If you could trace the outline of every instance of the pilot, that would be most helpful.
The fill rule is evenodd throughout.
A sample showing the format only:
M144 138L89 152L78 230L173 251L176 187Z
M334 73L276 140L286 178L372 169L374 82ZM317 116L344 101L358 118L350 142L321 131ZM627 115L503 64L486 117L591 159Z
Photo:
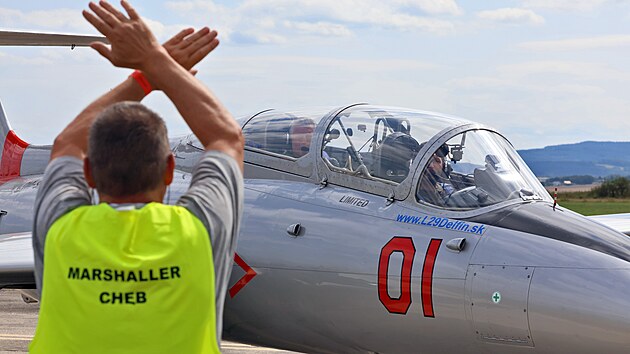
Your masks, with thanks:
M425 201L433 205L444 206L447 198L456 190L449 179L449 167L446 161L449 152L449 148L447 144L443 144L437 151L433 153L421 177L417 191L417 199L420 201Z
M126 1L122 1L126 16L105 1L88 5L93 12L84 11L85 18L108 38L111 48L94 42L91 46L116 66L140 70L90 104L57 137L36 198L33 237L36 285L41 294L41 307L35 336L30 346L31 353L219 353L223 305L231 269L242 206L243 137L237 123L214 95L188 71L218 45L215 32L205 28L194 33L191 29L184 30L161 46L145 23ZM154 88L159 88L169 97L206 150L195 166L188 191L172 206L162 204L167 187L173 181L175 160L170 150L165 124L158 115L139 103ZM89 187L96 188L101 203L93 206Z
M309 152L312 138L315 127L315 122L309 118L298 118L291 123L289 130L290 156L298 158L304 156Z

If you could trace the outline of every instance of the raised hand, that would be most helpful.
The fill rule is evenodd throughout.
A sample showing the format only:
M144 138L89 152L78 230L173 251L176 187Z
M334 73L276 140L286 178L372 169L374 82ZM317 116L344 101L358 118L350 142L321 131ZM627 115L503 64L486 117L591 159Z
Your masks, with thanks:
M219 42L216 32L205 27L195 32L191 27L183 30L162 45L168 51L169 55L179 63L185 69L190 70L200 61L204 58L213 50L218 46Z
M142 70L150 61L151 57L164 51L164 49L158 42L146 24L139 16L133 7L127 1L122 0L121 4L127 13L128 17L119 11L106 1L101 1L97 4L90 2L89 7L94 13L84 10L83 17L110 41L111 48L100 42L94 42L90 46L116 66Z

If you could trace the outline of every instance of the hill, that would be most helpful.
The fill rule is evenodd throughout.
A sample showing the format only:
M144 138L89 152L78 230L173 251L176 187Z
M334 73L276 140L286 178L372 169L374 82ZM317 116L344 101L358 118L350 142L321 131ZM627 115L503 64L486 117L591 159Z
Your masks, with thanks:
M575 175L588 175L605 177L613 175L630 176L630 142L603 142L587 141L581 143L550 146L537 149L519 150L518 152L536 175L552 177Z

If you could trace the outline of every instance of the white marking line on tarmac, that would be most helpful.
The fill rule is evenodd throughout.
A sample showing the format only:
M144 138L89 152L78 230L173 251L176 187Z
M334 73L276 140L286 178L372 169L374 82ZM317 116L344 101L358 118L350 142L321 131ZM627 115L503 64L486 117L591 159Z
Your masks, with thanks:
M29 232L27 233L22 233L6 234L2 236L8 236L4 239L6 240L15 239L22 239L31 237L31 233Z
M32 335L27 335L9 334L0 334L0 341L5 340L9 340L26 341L30 341L34 338L33 337Z
M251 347L234 347L236 348L228 347L222 347L222 350L227 350L225 349L234 350L238 350L242 352L245 351L256 351L260 352L262 350L261 348ZM280 350L266 348L265 347L264 352L281 352Z
M221 349L227 349L251 351L260 351L261 348L245 344L233 343L223 344ZM31 335L7 334L0 334L0 341L6 340L7 341L31 341L34 337ZM264 350L268 352L271 351L276 351L280 352L282 350L271 349L273 348L268 348Z
M221 347L223 350L228 349L236 350L253 351L260 351L261 349L260 347L250 346L252 345L233 343L229 343L231 344L222 344ZM271 348L265 348L264 351L267 352L280 352L283 350L279 350Z

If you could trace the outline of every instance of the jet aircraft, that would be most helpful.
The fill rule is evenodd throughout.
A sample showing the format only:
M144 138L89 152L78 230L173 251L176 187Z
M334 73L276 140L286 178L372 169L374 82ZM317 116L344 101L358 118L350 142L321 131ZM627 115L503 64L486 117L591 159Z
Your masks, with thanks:
M245 138L245 207L224 316L224 339L305 352L340 353L627 353L630 346L630 240L626 234L556 205L505 137L491 127L447 115L410 109L361 104L306 110L264 110L239 119ZM35 299L30 233L34 198L50 155L50 146L30 145L16 136L0 105L0 288L20 288L28 301ZM192 134L171 138L170 143L177 162L175 178L163 202L172 203L187 189L191 171L203 148ZM627 224L614 224L628 231Z

